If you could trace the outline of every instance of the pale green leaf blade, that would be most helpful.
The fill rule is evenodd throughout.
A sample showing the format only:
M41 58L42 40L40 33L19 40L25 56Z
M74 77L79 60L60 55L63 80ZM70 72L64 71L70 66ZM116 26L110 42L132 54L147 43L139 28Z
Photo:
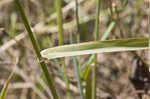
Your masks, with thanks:
M110 52L125 51L129 51L138 50L147 49L148 47L148 38L131 38L133 39L116 40L97 41L88 42L76 44L67 45L55 47L46 49L42 51L41 52L42 57L49 59L64 57L71 56L83 55L90 54L99 53Z

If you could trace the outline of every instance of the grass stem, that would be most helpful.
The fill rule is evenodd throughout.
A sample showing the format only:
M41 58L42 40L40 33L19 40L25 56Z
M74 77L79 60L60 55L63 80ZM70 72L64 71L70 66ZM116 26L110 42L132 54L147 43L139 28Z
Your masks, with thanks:
M64 45L64 41L63 28L63 19L61 5L62 7L62 0L56 0L55 3L56 10L57 16L58 32L58 36L59 42L58 40L59 44L60 45Z
M81 97L81 99L84 99L84 97L82 85L80 74L81 68L80 62L81 64L80 59L81 58L79 55L79 59L78 63L76 57L72 57L73 59L74 68L77 79L78 86ZM77 42L80 43L80 29L79 16L78 9L79 5L78 4L78 0L75 0L76 7L75 5L76 9L75 11L76 17L77 31ZM71 36L72 36L72 35L71 34ZM71 42L72 44L72 41Z
M64 45L64 41L63 26L63 22L62 7L62 0L56 0L55 3L56 10L57 16L58 31L58 39L59 45ZM61 60L62 66L64 66L64 79L66 84L67 92L68 99L72 99L72 97L69 85L69 80L67 74L67 68L63 57Z
M96 17L95 28L94 39L95 41L98 40L99 36L99 23L100 9L100 0L97 0L96 5L97 3L96 8ZM94 59L95 62L94 63L93 71L92 80L92 99L96 99L96 70L97 58L97 54L95 54Z
M75 0L76 8L75 12L76 16L76 20L77 28L77 41L79 44L80 40L80 26L79 19L78 6L78 0Z
M148 33L149 33L149 71L150 71L150 6L149 6L149 11L148 11ZM150 5L150 4L149 4Z
M29 25L29 23L26 17L22 7L19 1L20 0L15 0L16 5L20 13L22 19L24 23L25 27L27 31L33 47L36 54L40 62L40 65L43 71L48 83L48 85L52 93L54 99L58 99L58 96L55 88L50 75L47 68L45 63L42 59L39 49L38 45L35 38L34 37L33 33Z

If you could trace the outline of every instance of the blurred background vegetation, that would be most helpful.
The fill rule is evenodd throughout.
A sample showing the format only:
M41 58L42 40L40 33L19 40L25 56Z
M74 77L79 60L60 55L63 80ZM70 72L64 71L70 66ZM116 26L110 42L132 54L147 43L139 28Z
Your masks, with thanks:
M46 81L38 63L38 60L35 55L28 37L25 31L24 26L17 9L13 0L0 0L0 91L8 77L17 63L17 68L15 71L15 76L10 83L8 92L7 99L51 99L51 93L47 86ZM149 0L101 0L101 4L99 34L99 39L107 29L111 22L114 21L115 25L107 39L109 40L131 38L135 38L148 37L148 4ZM117 52L111 53L98 54L97 85L97 99L133 99L137 96L130 94L135 90L130 82L128 78L131 74L132 63L134 55L129 52ZM54 0L20 0L25 12L28 19L38 42L41 50L49 47L58 46L57 29L56 15L56 11L54 5ZM92 41L94 40L93 33L94 31L96 7L96 0L78 0L79 4L80 35L81 42ZM75 18L75 5L74 0L62 0L63 17L64 29L64 39L65 44L70 44L69 38L71 32L73 35L73 43L78 43L76 42L77 36L77 28ZM66 99L66 90L65 83L62 76L62 71L63 67L61 67L57 60L46 60L46 63L53 78L60 99ZM67 67L67 72L70 82L70 88L72 93L74 97L73 99L80 99L79 91L77 85L77 80L73 69L73 65L72 58L68 57L64 59ZM86 55L79 58L77 56L77 60L80 60L81 70L85 67L89 59L90 55ZM147 61L147 51L145 50L143 51L137 51L137 54ZM16 64L16 60L20 60L17 62Z

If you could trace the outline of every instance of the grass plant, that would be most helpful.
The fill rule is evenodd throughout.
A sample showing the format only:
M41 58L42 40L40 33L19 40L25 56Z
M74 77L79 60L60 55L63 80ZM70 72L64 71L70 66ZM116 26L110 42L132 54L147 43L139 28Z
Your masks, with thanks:
M76 57L72 57L74 66L74 70L76 75L78 86L81 98L82 99L84 99L84 97L82 83L80 75L81 68L79 67L81 67L80 62L81 64L80 59L81 57L78 57L79 58L78 62L76 58ZM80 43L80 26L79 17L78 6L79 8L78 4L78 0L75 0L75 4L76 4L75 8L76 8L75 12L76 18L77 32L77 42ZM72 39L70 40L71 44L73 42ZM72 32L71 34L71 38L72 38Z
M113 73L113 69L115 70L122 70L124 65L120 59L119 69L114 68L108 64L115 63L115 59L109 63L107 57L111 55L116 56L113 54L103 54L104 59L97 58L99 53L121 52L128 51L135 51L148 49L150 51L150 9L143 10L141 5L148 1L139 1L135 2L126 0L120 0L116 2L115 0L110 0L110 2L99 0L56 0L52 1L44 0L45 1L39 0L28 0L24 1L18 0L13 0L20 14L14 11L14 8L7 12L10 13L10 18L8 17L10 24L6 24L6 26L11 26L8 28L10 38L4 34L6 32L4 28L0 31L0 38L2 35L2 39L0 41L0 45L6 43L0 47L0 52L4 52L16 43L19 44L8 51L12 59L14 55L10 53L15 50L20 56L19 67L18 71L14 72L11 72L0 93L0 99L6 99L8 91L8 85L10 81L14 75L16 73L18 77L13 81L16 82L16 79L20 81L24 80L23 83L29 83L32 85L25 89L27 90L26 97L30 92L30 88L32 93L29 97L35 99L40 98L45 99L49 98L58 99L66 98L64 99L72 99L76 98L76 94L78 94L77 98L86 99L94 99L103 97L104 90L110 94L114 98L118 97L117 91L115 91L104 84L111 80L112 80L121 86L120 79L117 73ZM19 40L17 34L25 28L20 24L19 15L21 18L25 27L30 40L34 51L36 55L42 71L44 71L42 75L36 74L37 71L30 67L31 70L26 69L26 64L33 66L35 65L30 60L36 60L32 57L28 58L28 54L32 52L32 49L29 48L31 45L22 44L22 40L26 38L26 35ZM130 59L134 56L138 57L146 65L148 65L142 58L141 53L132 52L130 53L125 53L126 57L128 56ZM37 34L38 38L36 38L32 30L27 17L31 18L31 23L35 24L34 29ZM126 65L127 71L119 71L120 76L126 73L129 69ZM148 10L148 26L145 22L145 15L147 15ZM146 26L148 27L149 38L145 38L145 34L147 33ZM128 93L123 93L119 97L127 96L128 98ZM0 57L0 65L3 64L3 58ZM129 10L133 7L138 10L136 11ZM101 87L100 89L101 93L97 93L97 89ZM149 54L149 65L150 67L150 53ZM4 42L11 38L10 42ZM21 49L20 51L16 50L16 47ZM119 89L125 90L121 87L115 89ZM36 6L38 9L31 9ZM53 46L57 45L57 39L58 41L58 46L54 47ZM90 33L94 33L92 37ZM71 71L72 75L68 75ZM20 92L24 94L24 90ZM39 22L39 25L34 23ZM109 80L104 78L109 77ZM114 79L119 79L119 80L114 81ZM55 76L52 78L51 74ZM125 80L127 78L120 78ZM118 56L123 54L119 53ZM22 94L17 96L21 97ZM0 6L2 3L0 0ZM50 14L50 17L46 16ZM142 26L142 29L138 28ZM125 55L122 56L122 60ZM127 65L131 65L129 62ZM96 78L100 75L100 78ZM43 49L41 52L40 48ZM36 69L39 70L38 66ZM136 32L141 32L139 34ZM69 40L67 38L69 35ZM142 32L146 31L146 33ZM26 32L22 32L23 34ZM99 84L96 82L100 82ZM96 14L95 12L96 7ZM10 60L9 58L6 59ZM72 66L74 67L67 67Z
M62 7L62 0L56 0L55 3L56 10L57 14L57 18L58 30L58 39L59 45L64 45L64 41L63 26L63 22ZM63 57L60 61L61 61L62 65L63 67L64 65L64 78L66 85L67 91L66 89L67 93L68 99L72 99L71 90L70 92L70 87L69 82L70 84L67 74L67 68Z
M99 37L99 23L100 19L99 21L100 11L100 7L101 3L100 5L101 1L102 0L96 0L96 14L95 27L94 40L97 41ZM92 99L96 99L96 70L97 60L97 56L95 53L94 58L94 63L92 75Z
M25 27L27 31L33 47L38 59L39 59L40 65L43 71L48 83L48 85L51 91L54 98L54 99L58 99L58 96L55 88L50 75L47 68L45 63L41 56L40 51L38 47L38 44L36 43L36 39L35 39L32 31L29 24L24 12L20 3L19 0L15 0L16 5L20 13L22 19L24 23Z

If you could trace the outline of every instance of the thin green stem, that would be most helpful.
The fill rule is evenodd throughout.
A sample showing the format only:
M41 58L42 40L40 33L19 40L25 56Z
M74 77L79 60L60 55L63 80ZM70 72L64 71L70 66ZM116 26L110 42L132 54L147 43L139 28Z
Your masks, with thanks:
M92 99L96 99L96 70L97 58L97 54L94 54L94 64L92 74Z
M80 92L81 98L82 99L84 99L83 88L82 89L82 84L80 76L79 67L77 63L77 59L74 57L72 57L73 59L74 66L75 72L77 79L78 87Z
M100 0L97 0L96 5L97 3L96 8L96 17L95 28L94 39L95 41L98 40L99 36L99 23L100 9ZM95 66L93 68L92 83L92 99L96 99L96 67L97 61L97 57L96 53L94 57L95 63L94 61L95 65L94 63Z
M22 19L24 23L25 27L27 31L33 47L36 54L40 62L40 65L43 71L48 83L48 85L52 93L54 99L58 99L58 96L55 88L50 75L47 68L45 63L42 59L39 49L38 45L35 38L34 37L33 33L29 25L29 23L26 17L22 7L21 6L20 2L18 1L20 0L15 0L16 5L20 13Z
M86 67L87 68L86 71L83 72L82 77L84 77L85 80L86 78L86 99L91 99L91 75L90 74L91 70L90 67L91 69L91 64L93 64L93 61L92 60L96 61L94 60L95 56L96 55L92 55L90 58ZM106 39L110 34L115 25L116 22L112 21L111 23L103 35L102 34L101 40L106 40Z
M95 28L94 39L95 41L98 40L99 36L99 23L100 9L100 1L102 0L95 0L97 1L96 4L97 4L96 7L96 18L95 22L96 20L95 24Z
M80 92L81 98L82 99L84 99L84 97L82 85L80 74L79 69L79 65L78 65L76 57L72 57L74 66L75 74L77 78L78 87ZM73 41L72 38L72 33L70 33L70 41L71 45Z
M75 9L76 18L77 32L77 43L80 43L80 34L81 36L80 32L81 34L80 30L80 26L79 13L79 8L78 10L79 7L78 0L75 0L76 7L75 5L76 11ZM78 59L79 65L78 63L79 69L79 73L81 73L81 66L80 55L79 57L79 61ZM77 60L77 59L76 58L76 60Z
M86 81L86 86L85 91L86 89L85 93L86 99L91 99L92 95L91 91L92 89L91 90L92 86L91 88L92 83L92 79L91 72L92 74L91 69L89 69L89 73L87 74Z
M150 70L150 8L149 6L148 17L148 23L149 21L148 27L149 39L149 72ZM150 5L150 4L149 3L149 5Z
M80 29L80 25L79 12L79 5L78 0L75 0L76 7L75 5L76 9L75 12L76 16L76 20L77 30L77 42L80 43L80 37L81 33ZM78 59L79 58L78 62L79 64L78 63L79 69L79 73L81 73L81 60L80 62L81 58L79 55Z
M58 29L58 33L59 45L64 45L64 41L63 28L63 22L62 9L61 10L62 4L62 0L56 0L55 3L56 10L57 14L57 19Z
M64 61L64 58L61 59L62 66L64 66L64 79L66 86L67 91L67 95L68 99L72 99L72 96L69 84L70 84L67 74L67 67Z
M78 0L75 0L76 8L75 12L76 14L76 18L77 30L77 41L79 44L80 40L80 26L79 19L78 6Z
M60 45L64 45L64 41L63 26L63 22L62 7L62 0L56 0L55 3L56 10L57 16L58 31L58 38L59 42L58 40L59 44ZM63 57L61 60L62 66L64 66L64 78L66 85L67 91L67 95L69 99L72 99L72 97L69 85L69 80L67 74L67 68Z
M80 78L80 71L81 71L81 68L80 68L80 56L79 56L79 61L77 62L77 60L76 57L72 57L73 58L73 63L74 63L74 70L75 70L75 73L77 78L78 88L79 88L80 94L81 95L81 99L84 99L83 88L82 88L82 82L81 82L81 78ZM78 13L78 7L80 6L78 5L78 0L75 0L75 3L76 3L76 10L75 10L75 14L76 14L76 24L77 24L77 42L80 43L80 22L79 22L79 13ZM72 41L71 42L72 43ZM71 35L72 36L72 35ZM79 63L78 63L79 62Z
M14 75L14 71L13 73L12 71L8 78L4 85L4 86L1 92L0 93L0 99L6 99L6 97L8 90L8 86L10 82Z

